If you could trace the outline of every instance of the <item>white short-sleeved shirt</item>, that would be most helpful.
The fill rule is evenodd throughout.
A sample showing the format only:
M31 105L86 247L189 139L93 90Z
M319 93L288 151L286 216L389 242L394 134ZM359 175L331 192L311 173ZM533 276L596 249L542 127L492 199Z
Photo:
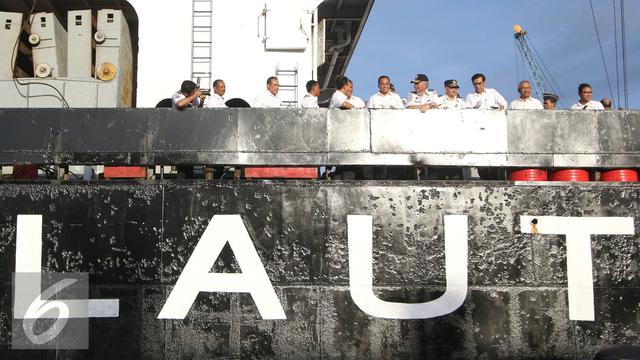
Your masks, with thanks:
M225 103L225 99L221 96L217 94L213 93L211 95L207 97L205 101L203 106L206 108L222 108L227 107Z
M481 109L485 110L488 109L497 108L500 106L507 109L507 103L505 99L496 90L489 88L485 88L485 91L481 94L475 93L471 93L466 96L465 100L465 104L467 108Z
M401 98L397 94L390 92L386 95L383 95L379 92L370 97L366 107L377 109L403 109L404 107Z
M341 92L336 90L333 95L332 95L330 104L330 108L341 108L342 104L347 101L347 96Z
M352 96L352 97L347 99L347 100L353 107L354 108L365 108L366 106L365 102L360 98L356 96Z
M595 101L590 101L590 102L586 104L582 104L579 102L575 104L570 107L571 110L605 110L603 105L599 102Z
M303 98L303 99L300 105L301 108L319 108L318 101L318 97L314 96L310 94L306 94Z
M534 98L530 97L526 99L518 98L512 101L509 106L509 109L514 110L534 110L543 109L543 106L541 102Z
M439 105L439 109L461 110L465 108L465 103L463 99L458 97L451 99L450 99L446 94L439 97L437 103Z
M266 91L256 96L253 107L256 108L278 108L282 107L281 102L277 95L273 95L270 91Z
M433 103L437 103L438 99L438 95L436 91L431 89L428 89L421 95L414 91L410 91L407 97L407 107L410 106L429 104Z
M176 92L172 97L172 105L173 109L178 109L177 104L179 101L186 98L186 96L180 92ZM185 108L189 108L198 107L200 104L200 99L201 98L197 97Z

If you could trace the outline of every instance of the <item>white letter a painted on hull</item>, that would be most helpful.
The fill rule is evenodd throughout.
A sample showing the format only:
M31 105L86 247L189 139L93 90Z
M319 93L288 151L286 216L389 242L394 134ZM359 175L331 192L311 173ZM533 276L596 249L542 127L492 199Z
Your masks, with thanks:
M183 319L187 314L199 292L229 292L250 293L263 319L287 319L285 314L249 235L239 215L215 215L209 224L194 250L177 282L159 315L158 319ZM227 241L231 248L242 273L209 273Z

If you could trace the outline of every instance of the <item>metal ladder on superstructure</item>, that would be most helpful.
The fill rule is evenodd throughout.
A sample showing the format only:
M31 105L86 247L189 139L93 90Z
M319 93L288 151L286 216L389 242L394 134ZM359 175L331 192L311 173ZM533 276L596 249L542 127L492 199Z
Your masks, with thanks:
M213 0L193 0L192 15L192 65L191 69L192 75L192 80L200 84L202 90L210 91L212 83L212 20Z
M289 108L296 108L298 101L298 71L297 65L292 69L283 69L278 66L276 70L275 74L279 81L280 86L279 89L279 96L283 105Z

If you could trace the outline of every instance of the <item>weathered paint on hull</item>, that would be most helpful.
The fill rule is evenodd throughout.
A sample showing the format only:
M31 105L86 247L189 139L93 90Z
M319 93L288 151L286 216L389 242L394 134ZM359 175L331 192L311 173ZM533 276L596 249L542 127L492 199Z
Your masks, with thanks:
M86 184L0 183L2 237L0 241L0 319L0 355L2 359L51 358L53 350L10 351L12 314L11 275L15 265L16 223L18 214L43 214L43 271L90 273L90 298L120 298L119 318L90 319L90 350L57 351L64 358L143 358L160 359L224 357L297 359L318 358L495 358L588 358L606 344L639 342L640 327L637 316L640 299L638 268L638 225L640 186L632 184L595 184L446 182L182 182L105 182ZM158 314L213 215L240 214L288 319L284 320L263 320L249 294L200 294L184 320L159 320ZM444 215L468 214L468 293L463 305L450 314L430 319L395 320L370 317L355 304L349 294L347 215L373 215L373 281L381 300L401 302L425 302L439 297L445 288ZM520 226L521 215L577 217L634 217L636 235L592 235L595 322L570 320L568 307L566 241L563 236L524 234ZM218 271L237 270L229 247L213 267Z

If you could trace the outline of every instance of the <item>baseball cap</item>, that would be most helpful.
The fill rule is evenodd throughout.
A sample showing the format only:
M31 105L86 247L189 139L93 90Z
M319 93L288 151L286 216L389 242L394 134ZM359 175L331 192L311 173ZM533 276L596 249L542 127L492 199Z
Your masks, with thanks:
M452 87L459 88L458 83L457 85L457 80L453 79L448 80L444 81L444 86L447 87Z
M417 74L415 78L415 79L410 82L415 84L424 81L429 81L427 75L423 74Z

